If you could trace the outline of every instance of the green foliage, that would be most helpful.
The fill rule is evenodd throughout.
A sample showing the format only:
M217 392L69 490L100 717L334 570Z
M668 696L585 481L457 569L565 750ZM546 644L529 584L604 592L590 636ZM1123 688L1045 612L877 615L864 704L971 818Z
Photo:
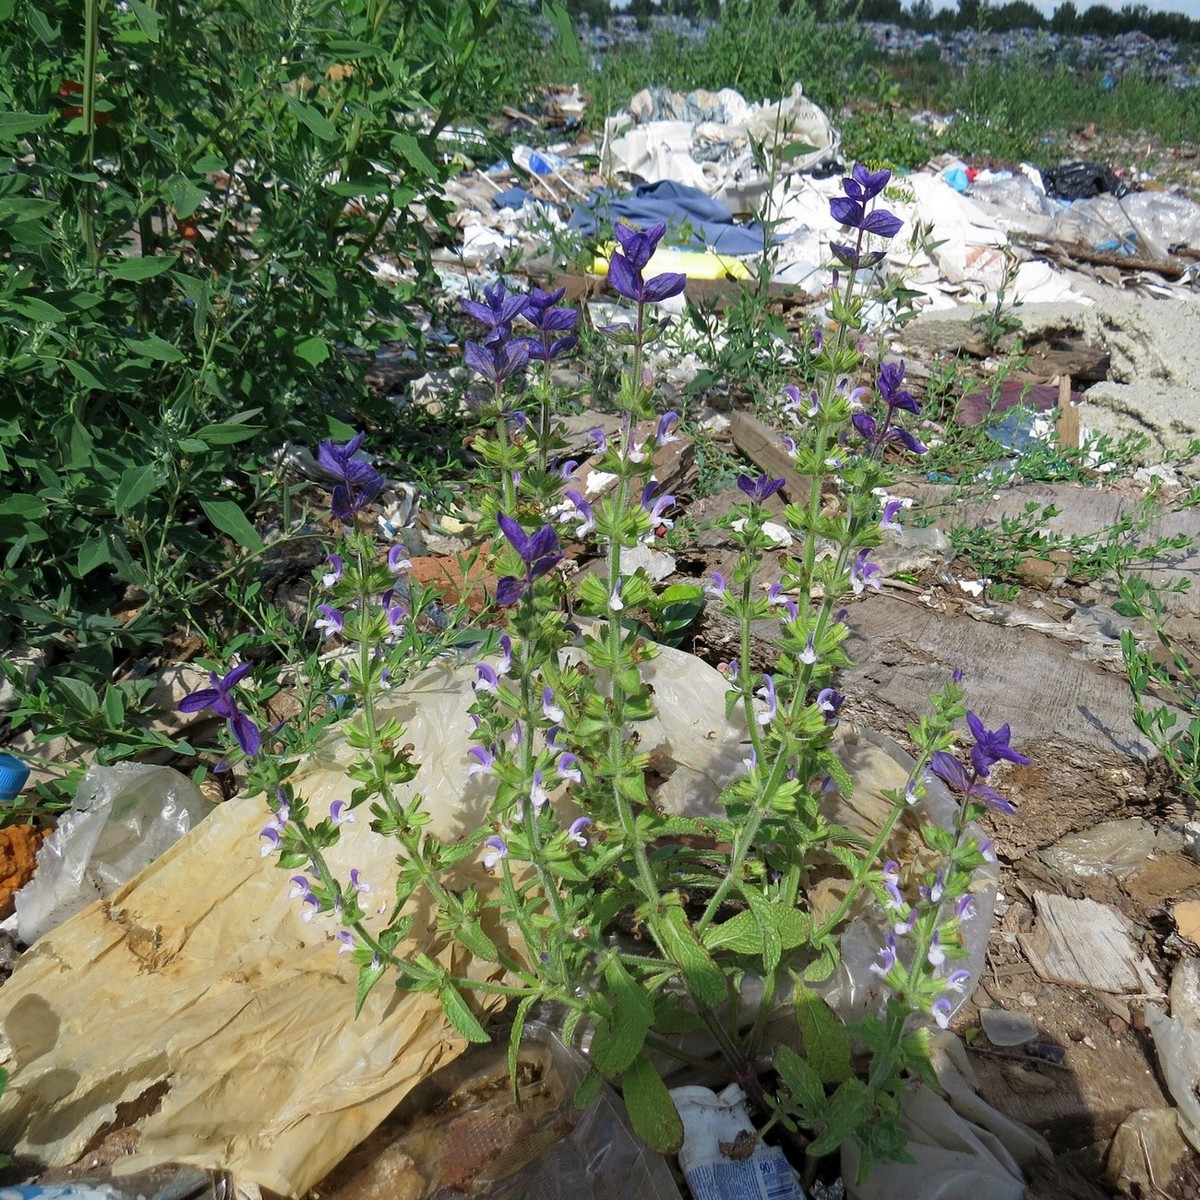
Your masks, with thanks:
M1185 592L1191 581L1184 580L1171 589L1159 589L1141 574L1123 575L1120 581L1120 600L1114 607L1124 615L1148 622L1158 647L1157 655L1142 645L1133 630L1121 631L1121 645L1134 706L1135 725L1167 762L1182 793L1194 803L1200 801L1200 664L1168 630L1169 612L1163 597L1163 591Z
M439 220L437 131L486 86L470 59L490 20L495 0L366 1L278 6L262 0L227 0L193 10L109 5L26 0L13 6L0 52L0 154L0 362L12 383L0 415L0 459L10 487L0 509L0 533L8 547L0 580L0 618L72 656L77 674L109 675L116 650L158 640L192 585L223 562L259 555L264 543L252 520L272 482L260 469L264 452L291 437L311 441L327 431L325 410L367 402L360 371L337 347L345 342L363 349L411 331L416 282L384 284L373 271L377 255L390 254L421 268L432 246L419 206ZM136 613L131 620L112 615L123 593Z

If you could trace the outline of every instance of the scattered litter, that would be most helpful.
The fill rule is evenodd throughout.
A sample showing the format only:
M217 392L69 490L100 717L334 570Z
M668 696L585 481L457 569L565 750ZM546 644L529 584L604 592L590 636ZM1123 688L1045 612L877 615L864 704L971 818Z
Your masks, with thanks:
M1050 866L1076 879L1106 879L1119 882L1127 878L1144 865L1148 857L1155 852L1158 839L1153 826L1143 818L1130 818L1104 822L1089 829L1066 836L1040 853L1040 857Z
M980 1009L980 1018L983 1030L992 1044L998 1047L1008 1047L1020 1045L1035 1041L1039 1035L1038 1023L1026 1013L999 1009Z
M34 878L15 895L19 938L28 946L97 899L109 895L173 845L208 814L212 806L188 779L170 768L141 764L90 767L79 783L73 808L59 817L56 829L39 850Z
M1177 965L1172 976L1169 997L1171 1015L1167 1016L1156 1006L1148 1005L1145 1011L1146 1024L1152 1035L1161 1071L1171 1097L1177 1105L1182 1132L1193 1147L1200 1151L1200 1099L1197 1094L1200 1083L1200 959L1184 958Z
M814 170L837 163L840 137L822 110L804 96L802 84L797 82L784 100L751 105L736 91L676 93L659 88L642 90L630 100L628 111L606 118L600 165L605 175L637 176L651 183L667 179L695 187L712 196L722 196L741 211L752 211L765 191L766 176L756 166L750 140L760 141L777 160L774 171L783 175Z
M1066 200L1077 200L1106 193L1110 193L1119 198L1127 194L1129 188L1112 169L1098 164L1085 162L1075 162L1041 170L1041 175L1047 196Z
M1162 994L1148 959L1134 947L1125 918L1114 908L1088 899L1077 899L1036 891L1034 898L1039 922L1032 932L1019 935L1021 945L1036 973L1045 982L1118 994L1127 993L1158 996Z
M804 1194L782 1150L755 1139L755 1129L747 1111L745 1091L734 1082L718 1094L706 1087L689 1086L672 1089L671 1095L684 1126L684 1140L679 1153L679 1163L694 1200L804 1200ZM744 1144L753 1152L743 1155L735 1151Z

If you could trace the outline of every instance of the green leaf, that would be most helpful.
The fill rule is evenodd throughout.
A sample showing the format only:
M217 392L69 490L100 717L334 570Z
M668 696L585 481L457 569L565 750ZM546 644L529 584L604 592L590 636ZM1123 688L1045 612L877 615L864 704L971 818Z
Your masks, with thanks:
M644 1054L639 1054L622 1075L621 1088L633 1129L650 1149L662 1154L674 1154L683 1142L683 1125L666 1085L655 1067Z
M359 431L353 426L346 423L335 416L327 414L326 421L330 437L336 442L343 443L354 438Z
M146 465L127 468L122 474L113 495L112 501L115 512L119 515L126 514L153 493L161 483L154 467Z
M48 514L48 505L41 497L27 494L17 494L8 496L0 500L0 515L22 516L30 520L40 520Z
M99 536L91 538L83 542L79 549L76 567L76 574L81 578L85 577L93 571L113 561L111 548L108 535L103 533Z
M139 27L150 42L159 42L159 27L160 19L158 13L142 0L128 0L129 6L133 13Z
M374 960L362 964L360 968L355 1001L355 1017L360 1014L367 997L375 985L383 976L386 968L381 964L373 966ZM279 864L280 868L285 866L286 855L281 857ZM288 862L286 866L290 868L298 864ZM307 856L302 856L301 862L308 862Z
M612 1079L618 1078L641 1050L652 1024L653 1012L647 993L630 975L623 963L614 958L605 965L605 980L614 1005L611 1018L597 1020L590 1050L591 1063L605 1076Z
M439 173L437 168L427 155L416 138L410 134L401 132L395 134L392 139L392 146L407 163L429 178L437 178Z
M311 365L315 366L327 360L330 356L329 346L323 338L316 336L311 336L298 343L295 348L295 354Z
M236 422L224 422L205 425L195 432L195 437L210 446L235 444L249 439L262 432L263 427L244 424ZM252 410L248 415L254 415L260 410Z
M0 142L10 141L40 128L52 119L53 113L8 112L0 114Z
M167 363L175 363L184 361L185 356L171 343L153 334L124 338L124 344L137 355L156 361Z
M484 961L494 963L499 962L499 954L494 944L483 931L478 921L465 919L455 925L453 931L455 936L473 955Z
M80 362L72 359L61 360L79 383L89 390L103 390L105 386L101 380Z
M573 1107L577 1109L585 1109L590 1106L602 1087L605 1078L594 1067L590 1067L574 1093L572 1100Z
M454 1029L469 1042L477 1044L486 1043L490 1040L485 1030L454 985L444 981L437 991L444 1011Z
M873 1109L870 1093L865 1084L855 1078L842 1082L829 1099L826 1111L826 1126L824 1132L808 1146L806 1153L812 1159L819 1158L834 1151L853 1135L860 1125L871 1118Z
M13 297L9 302L14 310L31 319L40 323L54 324L66 320L66 314L55 306L37 297L29 296Z
M93 688L80 679L60 675L54 681L52 687L63 702L73 711L88 717L98 716L100 712L100 702Z
M185 176L176 174L165 185L165 192L171 201L176 217L182 219L190 217L208 197L207 192Z
M677 897L666 898L666 906L661 914L650 921L650 927L665 952L679 967L690 990L707 1005L716 1007L728 1000L729 986L724 974L698 939Z
M725 949L737 954L755 955L761 953L763 941L761 928L753 913L749 911L742 911L719 925L710 925L705 929L702 942L710 950Z
M824 1088L816 1071L789 1046L781 1044L775 1048L774 1063L781 1078L791 1093L798 1107L807 1119L805 1124L811 1124L822 1118L826 1100Z
M140 281L154 277L172 268L178 260L176 256L145 256L143 257L131 257L104 264L104 268L112 278L125 281Z
M106 721L111 730L118 731L123 729L125 718L125 704L120 688L108 683L105 688L103 700L103 708Z
M264 544L261 537L248 520L238 505L231 500L200 500L201 507L214 527L226 534L244 548L252 552L260 551Z
M337 131L334 125L322 114L316 108L293 97L289 97L287 103L289 108L301 123L305 125L317 138L323 141L333 141L337 139Z
M507 1060L509 1081L514 1099L519 1099L518 1066L520 1045L525 1021L529 1011L540 998L537 993L532 993L521 1000L516 1010L510 1032Z
M817 957L804 968L803 975L804 981L810 983L819 983L829 978L836 969L839 961L836 950L831 943L827 942L817 948Z
M797 984L794 1002L797 1019L802 1032L807 1059L823 1083L839 1083L853 1076L850 1038L843 1023L822 998L801 984Z

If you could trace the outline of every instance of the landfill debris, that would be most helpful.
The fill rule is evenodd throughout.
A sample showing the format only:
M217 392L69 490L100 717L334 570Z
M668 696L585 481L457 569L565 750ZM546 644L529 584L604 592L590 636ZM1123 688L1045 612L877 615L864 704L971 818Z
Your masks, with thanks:
M517 1065L519 1104L512 1097L505 1044L476 1046L423 1080L371 1136L350 1154L315 1190L327 1200L414 1200L452 1195L467 1200L512 1200L529 1195L548 1200L679 1200L679 1191L663 1156L647 1150L633 1132L619 1095L606 1083L586 1110L575 1109L571 1099L587 1072L587 1061L578 1051L564 1046L547 1024L536 1020L525 1027Z
M42 1182L0 1188L0 1195L6 1200L233 1200L235 1190L225 1173L172 1164L168 1164L154 1170L112 1179L85 1175L64 1179L55 1179L56 1172L47 1173L52 1177Z
M670 1094L684 1126L684 1140L679 1152L679 1163L693 1200L804 1200L804 1193L782 1149L756 1139L756 1131L747 1111L745 1091L734 1082L718 1094L705 1086L685 1086L672 1089ZM748 1153L738 1152L744 1143Z
M1172 976L1169 993L1170 1017L1155 1005L1147 1005L1145 1012L1146 1025L1152 1035L1160 1069L1170 1095L1177 1106L1181 1131L1193 1147L1200 1151L1200 1000L1200 959L1184 958L1176 966Z
M0 919L5 919L13 913L16 893L32 879L36 868L36 856L45 836L45 830L29 825L13 825L0 828Z
M1110 193L1118 198L1128 194L1129 187L1111 168L1094 163L1074 162L1042 169L1041 174L1046 193L1054 199L1075 200Z
M1038 976L1046 982L1119 994L1126 993L1157 996L1162 994L1148 959L1134 947L1126 920L1115 908L1089 899L1074 899L1039 891L1033 896L1039 921L1033 932L1019 935L1021 946Z
M998 1009L980 1009L980 1018L983 1031L994 1046L1005 1047L1022 1045L1036 1040L1039 1035L1038 1024L1028 1013Z
M1143 818L1129 818L1104 822L1078 833L1068 835L1038 855L1050 866L1075 879L1102 879L1120 882L1138 871L1159 846L1159 835L1151 824Z
M1188 1152L1188 1145L1181 1133L1179 1112L1172 1108L1138 1109L1125 1119L1114 1135L1105 1162L1105 1175L1111 1185L1124 1195L1143 1195L1149 1188L1165 1196L1176 1167Z
M1022 1200L1026 1193L1025 1172L1053 1156L1049 1144L1039 1134L999 1112L978 1095L979 1083L957 1036L935 1032L930 1043L930 1060L945 1098L923 1083L901 1093L901 1127L907 1137L906 1149L915 1161L908 1163L874 1162L864 1180L858 1180L858 1148L852 1140L842 1147L841 1168L849 1200L954 1200L968 1196L981 1200Z
M72 809L59 816L55 831L40 845L34 877L15 895L18 935L26 945L33 945L44 935L95 900L108 896L180 839L209 813L211 805L190 780L168 767L123 763L110 766L91 766L80 781Z
M1178 934L1189 941L1195 946L1200 947L1200 901L1196 900L1178 902L1173 908L1172 913Z
M763 144L774 161L773 173L787 175L836 164L841 137L822 110L803 95L803 85L796 82L787 98L751 106L740 93L728 88L715 93L700 91L683 94L659 88L642 90L630 100L628 111L606 118L601 153L601 170L608 176L637 176L651 184L665 179L697 188L711 196L720 197L739 211L754 211L756 196L762 196L767 177L755 162L752 140ZM791 147L810 146L811 151L791 154Z

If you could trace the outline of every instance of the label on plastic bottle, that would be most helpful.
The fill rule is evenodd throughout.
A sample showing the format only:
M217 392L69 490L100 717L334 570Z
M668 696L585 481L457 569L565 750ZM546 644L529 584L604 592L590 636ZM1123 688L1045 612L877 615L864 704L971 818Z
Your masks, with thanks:
M776 1147L762 1147L751 1159L741 1162L723 1158L698 1163L687 1172L686 1179L694 1200L805 1200L803 1193L782 1150Z

